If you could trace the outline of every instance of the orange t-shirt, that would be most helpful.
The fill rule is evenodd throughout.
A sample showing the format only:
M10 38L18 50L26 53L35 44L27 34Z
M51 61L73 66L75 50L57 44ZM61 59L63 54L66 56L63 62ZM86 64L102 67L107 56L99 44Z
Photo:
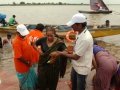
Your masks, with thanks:
M17 59L21 57L22 57L26 60L30 61L32 64L33 60L32 62L33 58L33 50L34 48L29 44L29 40L30 39L26 38L23 39L18 36L16 36L13 42L14 57L14 60L16 71L20 73L24 73L28 71L30 67L29 67L19 60Z
M30 42L34 42L40 38L44 37L44 35L41 31L34 29L36 30L31 30L28 36ZM39 61L39 57L40 53L38 52L39 51L33 50L34 55L33 53L34 57L33 61L35 61L32 63L37 63Z
M34 29L36 30L31 30L28 36L29 36L30 41L34 42L40 38L44 37L44 35L41 31Z

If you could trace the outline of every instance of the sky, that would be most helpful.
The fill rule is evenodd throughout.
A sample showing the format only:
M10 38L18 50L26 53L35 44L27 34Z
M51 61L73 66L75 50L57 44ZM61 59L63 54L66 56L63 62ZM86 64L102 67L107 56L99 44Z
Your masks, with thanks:
M77 4L82 3L88 4L90 0L0 0L0 4L11 4L13 2L19 3L19 2L23 1L27 3L36 2L40 2L42 3L47 2L45 3L50 2L56 2L54 3L60 2L69 3L73 3ZM120 0L102 0L107 4L120 4Z

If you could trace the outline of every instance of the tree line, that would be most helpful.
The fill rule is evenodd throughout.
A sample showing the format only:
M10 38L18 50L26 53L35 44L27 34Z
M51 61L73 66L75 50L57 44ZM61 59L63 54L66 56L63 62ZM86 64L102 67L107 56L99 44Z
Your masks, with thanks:
M20 3L13 2L12 5L80 5L78 4L73 4L60 2L56 3L53 2L43 3L38 2L38 3L35 2L29 3L21 1ZM83 4L82 2L81 4Z

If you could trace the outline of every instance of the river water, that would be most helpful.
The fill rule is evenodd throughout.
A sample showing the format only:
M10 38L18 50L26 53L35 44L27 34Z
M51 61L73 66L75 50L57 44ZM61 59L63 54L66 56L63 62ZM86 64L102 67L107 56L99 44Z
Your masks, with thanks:
M43 5L39 6L0 6L0 11L1 13L5 13L7 16L6 20L8 21L10 17L14 14L16 15L16 19L19 23L32 24L40 23L49 24L56 24L54 25L66 24L66 22L70 20L70 19L74 14L78 13L79 10L85 10L89 11L90 9L89 5L61 5L63 6L59 5ZM92 25L95 24L99 25L104 24L105 20L110 20L111 24L114 25L120 25L120 20L119 22L120 16L120 10L119 12L120 5L108 5L109 9L114 11L112 12L114 13L108 14L85 14L88 20L88 24Z

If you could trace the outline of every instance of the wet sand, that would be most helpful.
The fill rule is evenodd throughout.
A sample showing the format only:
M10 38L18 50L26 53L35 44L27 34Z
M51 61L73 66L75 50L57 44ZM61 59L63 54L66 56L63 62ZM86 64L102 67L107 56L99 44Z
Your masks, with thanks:
M118 35L110 36L97 38L96 40L98 40L99 45L100 45L106 49L107 51L108 49L108 53L109 52L114 56L117 58L118 62L120 62L120 34Z
M120 35L113 35L115 36L110 36L104 37L96 38L98 45L102 46L103 47L110 53L117 58L118 63L120 63L120 38L119 40L120 36ZM87 84L86 85L86 90L93 90L93 85L92 81L94 76L96 72L95 70L92 70L89 74L86 80Z
M19 87L18 80L15 73L14 63L13 62L13 58L11 57L12 53L10 51L8 52L4 52L4 49L3 52L1 48L0 51L0 80L1 78L0 90L2 89L3 90L19 90ZM115 35L113 36L109 36L105 37L97 38L99 45L103 46L106 50L107 50L118 59L119 62L120 60L120 53L119 55L120 51L120 35ZM70 79L70 77L71 65L69 61L68 63L70 64L68 64L66 73L64 78L59 80L58 86L57 90L70 90L69 85L68 87L67 83ZM88 78L87 80L88 84L87 89L85 90L92 90L92 85L91 81L94 73L91 72L91 73ZM3 54L4 53L7 55L3 56ZM5 56L9 57L8 59L4 57L7 57Z

